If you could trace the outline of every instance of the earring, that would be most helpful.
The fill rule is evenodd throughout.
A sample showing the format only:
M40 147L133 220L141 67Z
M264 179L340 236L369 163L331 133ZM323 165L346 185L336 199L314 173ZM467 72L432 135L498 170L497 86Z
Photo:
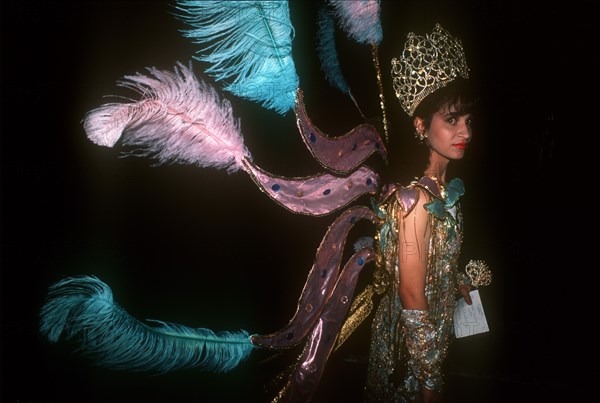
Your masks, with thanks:
M415 131L415 138L421 142L425 142L423 141L427 138L427 134L426 131L420 132L417 128Z

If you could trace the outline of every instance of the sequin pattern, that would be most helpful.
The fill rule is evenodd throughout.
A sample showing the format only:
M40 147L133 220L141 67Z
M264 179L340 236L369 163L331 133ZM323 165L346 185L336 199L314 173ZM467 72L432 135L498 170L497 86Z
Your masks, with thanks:
M425 386L430 389L440 390L442 384L441 379L436 378L441 363L445 358L452 334L453 314L457 296L457 282L458 262L462 240L460 207L456 205L456 220L440 219L429 213L431 233L428 251L425 295L429 306L429 311L403 311L396 285L399 279L398 266L398 211L406 211L406 206L401 203L402 195L391 197L379 207L387 214L381 224L393 229L386 232L385 237L380 237L378 246L381 257L381 277L388 277L387 286L373 319L368 371L365 389L365 400L375 402L394 402L419 401L419 394L421 386L419 379L427 379ZM429 198L444 197L444 188L432 189L419 185L425 182L431 183L430 178L426 177L397 192L411 191L420 187ZM407 337L406 333L412 327L414 332ZM412 358L408 351L407 346L412 349Z

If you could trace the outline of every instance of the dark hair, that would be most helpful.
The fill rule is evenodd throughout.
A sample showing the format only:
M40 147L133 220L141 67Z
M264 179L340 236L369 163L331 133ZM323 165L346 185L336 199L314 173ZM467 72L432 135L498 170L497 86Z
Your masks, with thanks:
M446 107L451 108L460 115L473 114L475 110L478 100L473 88L468 80L457 78L447 85L437 90L425 98L418 106L413 114L413 117L421 117L425 122L426 128L429 128L433 115L437 112Z
M473 86L468 80L457 78L446 86L437 90L428 96L420 103L411 117L402 124L404 128L398 131L399 135L392 138L395 145L389 148L395 155L390 160L386 174L385 180L406 184L422 175L428 161L429 148L424 143L420 143L415 138L414 133L413 120L416 116L423 118L428 129L436 111L448 106L460 114L472 114L476 116L479 103L479 99Z

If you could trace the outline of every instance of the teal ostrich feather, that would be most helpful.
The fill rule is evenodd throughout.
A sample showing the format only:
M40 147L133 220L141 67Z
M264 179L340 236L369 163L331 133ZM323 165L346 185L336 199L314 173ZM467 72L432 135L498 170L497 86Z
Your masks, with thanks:
M92 358L100 366L121 370L158 372L162 373L184 368L196 367L216 372L226 372L231 370L248 357L254 347L250 341L250 335L244 330L233 332L217 332L202 328L189 328L181 325L159 321L150 320L151 326L134 318L113 301L112 292L107 285L94 276L79 276L64 279L50 287L48 298L41 311L40 332L53 342L64 340L78 343L77 351Z
M319 10L317 23L317 46L318 54L321 64L321 68L327 81L342 92L351 95L349 86L342 72L335 42L335 21L334 17L324 5Z
M348 95L362 116L365 117L360 109L343 74L336 46L335 34L336 22L333 14L324 3L319 9L317 21L317 52L321 64L321 68L325 78L329 84L343 93Z
M209 65L204 72L225 83L223 89L237 96L257 102L268 109L272 109L282 114L294 108L299 81L292 55L293 28L290 17L288 1L231 1L177 0L176 7L181 13L177 16L192 28L182 31L184 36L191 39L193 43L201 46L194 58Z

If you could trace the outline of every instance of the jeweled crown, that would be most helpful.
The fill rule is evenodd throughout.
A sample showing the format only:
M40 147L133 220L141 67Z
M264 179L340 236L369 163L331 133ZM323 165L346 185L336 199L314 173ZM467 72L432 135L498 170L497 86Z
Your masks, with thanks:
M436 24L432 33L421 36L409 32L401 57L392 59L392 68L393 88L403 108L411 117L417 107L425 97L448 84L458 77L468 78L469 71L461 41L448 33L440 24Z

